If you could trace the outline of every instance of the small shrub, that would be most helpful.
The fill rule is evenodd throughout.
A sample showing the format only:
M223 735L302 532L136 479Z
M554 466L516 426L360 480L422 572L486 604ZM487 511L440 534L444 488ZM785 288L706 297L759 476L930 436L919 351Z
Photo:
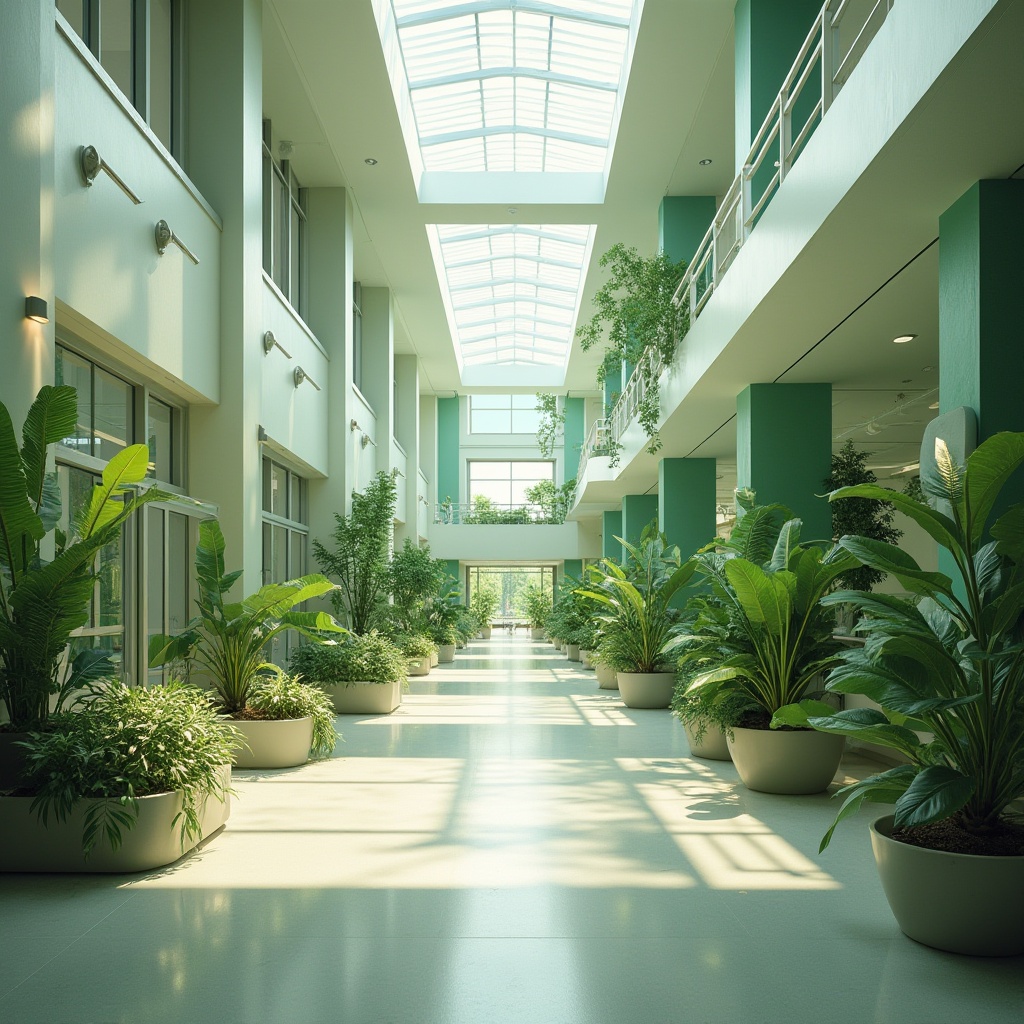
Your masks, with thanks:
M289 668L316 686L346 685L357 682L388 683L404 679L407 667L405 655L395 642L374 629L365 635L352 634L335 643L311 644L299 648L290 659Z
M318 687L303 683L298 676L290 675L279 669L272 675L262 676L254 687L247 706L249 710L263 714L267 719L280 720L312 717L313 729L310 751L310 758L328 757L333 751L338 738L334 723L335 715L330 697ZM319 650L323 645L309 645Z

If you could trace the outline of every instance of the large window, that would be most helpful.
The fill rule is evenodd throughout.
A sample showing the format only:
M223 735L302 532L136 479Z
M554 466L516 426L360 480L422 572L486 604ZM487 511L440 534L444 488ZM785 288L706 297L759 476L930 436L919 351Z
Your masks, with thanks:
M180 161L183 135L182 114L182 0L56 0L56 7L88 47L111 78L144 119L166 148Z
M263 159L263 265L265 270L297 313L304 318L306 306L306 231L305 190L301 188L287 160L275 160L271 149L272 139L270 121L264 121Z
M554 568L550 566L532 566L498 567L472 566L468 568L469 591L468 601L472 601L473 596L479 589L490 590L498 599L498 610L493 618L500 620L527 620L528 616L526 600L528 591L531 587L540 589L551 601L554 584Z
M469 461L469 493L471 498L483 497L488 499L500 508L509 508L529 503L525 492L542 481L554 481L554 463L549 461Z
M536 408L537 400L534 394L524 395L470 395L470 433L505 434L535 434L538 430L540 414Z

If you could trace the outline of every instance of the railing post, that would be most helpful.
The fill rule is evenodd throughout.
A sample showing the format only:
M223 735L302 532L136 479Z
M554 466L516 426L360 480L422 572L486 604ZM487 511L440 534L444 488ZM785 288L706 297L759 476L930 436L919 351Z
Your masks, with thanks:
M791 113L787 112L788 90L784 89L779 92L779 131L778 136L780 156L779 165L779 186L781 186L785 178L791 137Z
M742 238L744 242L749 236L752 227L750 221L752 205L751 190L751 165L745 164L741 172L741 217Z
M833 91L834 75L834 34L829 13L830 4L826 3L822 8L821 17L822 46L821 57L821 81L822 119L830 107L834 97Z

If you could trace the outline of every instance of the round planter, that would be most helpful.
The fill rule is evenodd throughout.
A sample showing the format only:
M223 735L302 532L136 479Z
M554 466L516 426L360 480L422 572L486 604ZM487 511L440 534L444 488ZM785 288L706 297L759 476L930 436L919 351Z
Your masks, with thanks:
M336 714L389 714L400 705L402 686L401 681L385 682L356 681L346 684L341 684L325 687L326 692L330 695Z
M409 658L407 674L411 677L414 676L424 676L429 674L431 666L429 656L424 656L420 658Z
M893 815L878 818L869 828L872 847L886 898L901 930L912 939L928 946L951 952L980 956L1011 956L1024 953L1024 856L979 856L918 848L892 839Z
M568 660L575 661L580 661L580 649L578 645L568 644L567 647L567 654Z
M431 667L436 667L439 663L439 656L436 650L430 655L430 663Z
M615 670L605 663L600 663L596 665L596 675L599 686L599 688L613 690L618 689L617 674Z
M263 769L292 767L305 764L308 758L312 737L313 720L309 717L297 719L273 720L248 720L230 719L230 723L248 746L237 747L233 763L236 768L249 769L258 768Z
M592 658L592 651L581 650L580 653L583 669L594 669L594 664Z
M439 662L445 664L454 662L455 658L455 645L439 645Z
M801 795L823 792L830 785L837 771L844 747L844 737L807 730L766 730L734 728L727 745L742 782L748 789L772 794Z
M542 641L544 638L544 632L542 628L531 628L530 635L531 641Z
M706 759L729 761L731 757L725 733L721 727L714 723L707 723L700 741L696 738L695 729L689 722L684 722L684 729L690 748L691 756Z
M618 685L622 699L627 707L641 709L653 709L668 708L673 696L675 685L675 672L631 673L619 671L617 675Z
M481 638L485 640L491 639L492 633L492 627L489 625L482 628L480 632Z

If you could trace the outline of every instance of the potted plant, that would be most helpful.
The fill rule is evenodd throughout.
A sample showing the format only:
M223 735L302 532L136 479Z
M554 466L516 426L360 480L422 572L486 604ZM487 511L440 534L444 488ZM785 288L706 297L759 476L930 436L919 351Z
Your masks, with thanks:
M438 648L439 663L446 664L454 662L455 658L455 652L459 636L454 623L432 623L429 628L429 636Z
M756 711L756 706L740 692L714 692L708 689L689 689L693 680L702 670L698 663L688 663L682 658L671 706L672 713L682 722L692 756L706 759L728 761L732 759L726 736L745 716Z
M535 585L530 585L525 592L525 605L526 615L529 620L531 631L531 640L538 641L543 639L546 620L552 608L551 596L541 588Z
M497 611L499 604L496 582L492 580L482 581L475 587L471 601L471 608L480 620L482 638L486 640L491 638L491 620Z
M389 566L389 580L388 585L393 603L385 608L400 631L412 632L423 617L425 603L442 591L447 577L445 560L431 557L429 545L416 546L407 537L401 550L395 552Z
M132 445L117 453L108 463L87 504L72 517L70 532L53 535L62 513L62 498L55 473L46 471L49 447L74 432L78 412L75 388L43 386L33 402L23 424L23 444L19 449L9 411L0 403L0 579L0 699L5 703L10 721L0 735L0 789L15 787L25 758L16 744L28 731L43 728L52 710L59 710L74 691L115 670L106 652L89 649L68 660L65 656L72 633L87 623L96 577L96 559L100 549L117 538L124 524L147 502L168 497L156 489L135 491L145 480L149 458L146 445Z
M710 667L693 678L688 692L705 691L702 699L713 702L732 692L746 699L748 710L727 730L729 747L741 779L748 788L764 792L790 794L817 793L827 788L836 773L844 745L840 737L831 741L784 718L779 712L820 689L822 674L835 663L840 646L832 637L832 619L820 600L856 561L848 551L834 545L825 553L819 546L800 544L801 520L789 519L778 532L770 558L761 562L780 510L770 505L746 509L728 543L719 550L695 554L693 564L709 583L722 614L711 620L716 628L692 634L687 643L697 643L702 658L711 658ZM698 630L711 617L698 620Z
M396 637L395 641L399 646L409 665L408 676L424 676L429 674L432 658L437 649L435 644L427 637L421 634L406 634Z
M591 659L594 666L599 689L618 690L617 672L602 652L599 640L598 646L591 653Z
M604 606L606 610L600 617L603 627L599 649L602 657L616 670L619 689L624 703L631 708L668 708L673 695L675 671L672 661L673 652L680 642L679 614L671 603L677 592L691 580L695 570L691 562L681 563L678 548L668 546L656 529L649 527L642 534L639 546L621 541L630 558L626 569L607 558L591 569L597 585L583 591L585 597Z
M373 630L364 635L350 634L336 641L328 639L324 643L304 645L295 651L289 662L290 669L328 694L337 713L354 714L390 714L401 702L402 686L406 678L407 660L401 648L385 635Z
M890 574L919 599L917 606L880 594L844 590L828 597L830 603L846 601L871 615L865 646L847 650L826 684L831 692L864 694L883 709L795 709L816 729L890 747L908 761L843 789L845 801L835 822L848 817L865 801L895 804L894 812L871 824L871 838L885 893L901 929L913 939L944 950L981 955L1012 955L1024 952L1024 921L1019 896L1024 890L1024 826L1013 816L1012 803L1024 796L1024 630L1024 503L1002 510L986 537L986 527L1007 480L1024 462L1024 433L1000 433L986 439L960 467L942 440L936 442L936 468L921 475L928 504L901 493L882 492L901 511L923 527L946 554L953 575L921 569L910 555L891 545L861 537L843 537L839 543L867 567ZM848 497L880 498L881 487L866 484L833 492L830 501ZM834 823L820 844L824 850L832 836Z
M175 861L226 822L229 812L230 762L236 741L233 729L217 715L205 692L177 682L150 688L135 688L117 680L89 683L70 711L57 712L47 721L45 731L33 731L23 743L27 755L25 781L17 795L0 798L0 871L131 872L152 869Z
M293 718L293 708L306 704L313 708L318 691L308 687L307 702L292 696L286 701L262 701L258 693L269 684L267 670L276 678L275 667L266 662L266 647L277 635L291 629L318 643L327 635L347 632L328 613L292 610L305 601L331 593L335 587L324 576L313 574L283 583L268 584L240 602L224 601L242 571L226 572L224 557L225 541L217 520L201 522L195 560L196 577L199 585L198 614L178 636L155 635L150 641L149 658L151 667L178 662L205 675L215 691L220 710L230 718L246 744L236 759L237 766L275 768L303 764L311 754L328 754L334 745L321 730L318 741L314 716L305 712Z

